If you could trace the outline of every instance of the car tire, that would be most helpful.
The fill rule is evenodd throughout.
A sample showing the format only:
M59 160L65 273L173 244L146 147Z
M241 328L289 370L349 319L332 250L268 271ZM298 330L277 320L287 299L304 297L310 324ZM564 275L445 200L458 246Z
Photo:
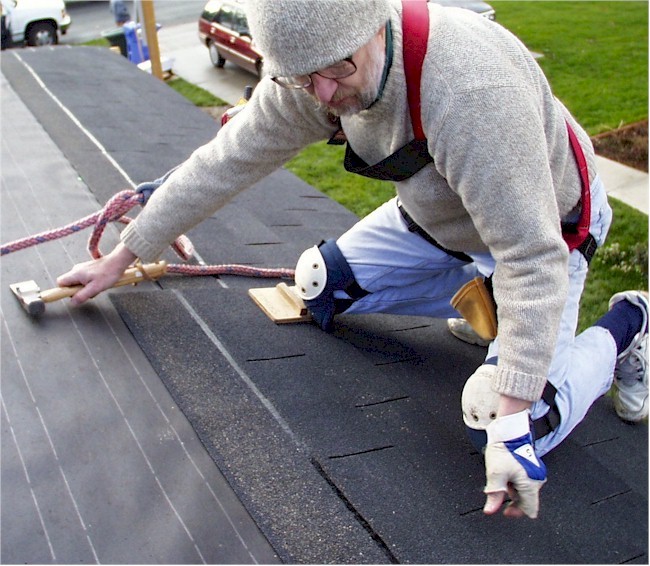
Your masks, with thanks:
M56 45L58 42L58 37L55 24L49 22L36 22L29 29L26 36L26 42L28 46L33 46Z
M0 45L0 49L5 50L6 48L11 47L11 36L10 32L6 26L6 17L3 13L0 18L0 26L1 32Z
M223 68L225 64L226 60L222 57L218 50L216 44L211 41L208 44L208 48L211 61L214 66L218 68Z

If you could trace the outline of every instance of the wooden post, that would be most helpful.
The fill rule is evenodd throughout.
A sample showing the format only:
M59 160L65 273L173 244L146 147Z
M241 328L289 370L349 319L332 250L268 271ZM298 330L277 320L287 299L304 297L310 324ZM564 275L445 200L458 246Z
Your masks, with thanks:
M160 53L158 42L153 0L141 0L142 12L144 23L144 28L146 36L150 59L152 74L163 81L163 76Z

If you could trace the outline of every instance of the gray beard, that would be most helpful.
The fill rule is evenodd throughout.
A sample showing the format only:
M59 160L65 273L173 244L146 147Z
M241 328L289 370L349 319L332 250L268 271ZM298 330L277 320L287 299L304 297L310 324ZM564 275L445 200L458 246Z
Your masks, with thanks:
M354 101L344 108L332 108L319 102L318 107L336 116L349 116L360 112L370 107L377 99L385 65L385 47L384 43L375 41L372 45L371 58L372 64L367 73L367 88L355 96Z
M377 98L378 87L370 91L362 92L355 97L355 101L345 108L332 108L323 104L327 111L336 116L348 116L356 114L370 107Z

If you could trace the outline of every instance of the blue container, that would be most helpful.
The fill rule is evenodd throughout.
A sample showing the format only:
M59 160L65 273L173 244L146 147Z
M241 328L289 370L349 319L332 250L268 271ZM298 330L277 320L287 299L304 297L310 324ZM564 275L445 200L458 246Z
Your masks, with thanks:
M143 44L139 36L140 34L141 25L131 21L125 23L122 28L126 42L127 52L127 56L130 61L136 64L149 60L149 51L147 46Z

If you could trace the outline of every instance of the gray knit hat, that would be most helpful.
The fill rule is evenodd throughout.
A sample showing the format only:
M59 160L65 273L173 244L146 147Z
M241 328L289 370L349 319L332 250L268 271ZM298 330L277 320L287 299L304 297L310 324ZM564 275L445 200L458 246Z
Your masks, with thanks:
M370 40L375 33L389 20L390 12L389 0L246 0L247 17L252 37L264 57L265 74L276 76L287 76L311 73L350 56Z

